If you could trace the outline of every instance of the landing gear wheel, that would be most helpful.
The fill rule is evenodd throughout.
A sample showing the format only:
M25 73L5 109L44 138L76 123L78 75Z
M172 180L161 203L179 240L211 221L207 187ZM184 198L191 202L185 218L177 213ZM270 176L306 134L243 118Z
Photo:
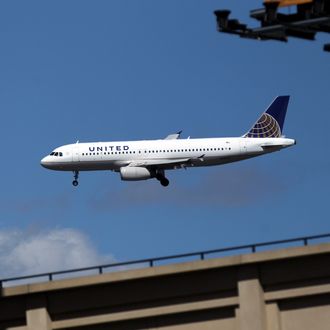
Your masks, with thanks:
M161 179L160 182L162 186L167 187L169 184L169 180L168 179L164 177L164 178Z
M74 180L72 182L73 186L76 186L74 187L78 186L78 183L79 171L74 171Z
M161 185L165 187L167 187L169 184L169 180L165 177L165 173L164 170L158 170L155 175L155 177L159 182L160 180Z

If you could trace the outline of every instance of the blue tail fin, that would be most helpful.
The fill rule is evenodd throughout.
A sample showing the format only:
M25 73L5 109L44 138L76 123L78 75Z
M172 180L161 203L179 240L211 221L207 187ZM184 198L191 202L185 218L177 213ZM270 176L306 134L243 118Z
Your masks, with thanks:
M245 137L253 138L280 137L282 136L283 128L284 123L288 104L289 100L289 96L278 96L261 116L254 125L244 136Z

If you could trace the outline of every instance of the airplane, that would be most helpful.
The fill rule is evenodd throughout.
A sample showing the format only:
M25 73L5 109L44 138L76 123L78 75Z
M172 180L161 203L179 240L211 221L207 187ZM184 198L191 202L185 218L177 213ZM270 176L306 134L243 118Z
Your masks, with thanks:
M261 116L247 133L240 137L216 138L180 139L181 131L177 133L168 135L165 139L135 141L79 143L64 145L57 148L41 160L41 165L48 169L62 171L73 171L74 178L72 182L73 186L78 186L79 171L111 170L120 173L121 179L125 181L137 181L155 178L165 187L169 185L169 181L165 175L165 171L169 170L194 167L220 165L247 159L278 151L296 144L296 140L287 138L282 135L287 108L290 96L278 96Z
M250 10L250 17L260 22L260 27L251 28L235 19L229 19L230 10L218 10L214 11L216 18L218 31L221 32L237 35L243 38L262 40L275 40L284 42L288 42L288 37L294 37L309 40L315 40L315 35L319 32L330 33L330 0L264 0L263 4L265 8ZM296 5L296 12L286 14L279 12L279 8L284 7L288 7ZM324 44L324 51L330 51L330 44Z

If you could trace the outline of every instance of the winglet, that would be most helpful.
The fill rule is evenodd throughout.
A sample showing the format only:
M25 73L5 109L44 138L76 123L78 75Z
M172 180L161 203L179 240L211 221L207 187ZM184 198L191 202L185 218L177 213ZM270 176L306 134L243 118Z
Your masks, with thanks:
M164 140L174 140L179 138L182 132L182 130L179 131L179 132L172 134L171 134L164 138Z

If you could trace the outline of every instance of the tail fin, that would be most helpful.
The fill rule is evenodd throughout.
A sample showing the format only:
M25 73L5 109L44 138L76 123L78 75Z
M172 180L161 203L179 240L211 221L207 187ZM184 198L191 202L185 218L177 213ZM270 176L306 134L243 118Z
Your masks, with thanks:
M288 104L289 100L289 96L278 96L261 116L254 125L243 137L256 138L261 138L272 137L276 138L282 136L283 127L285 119Z

